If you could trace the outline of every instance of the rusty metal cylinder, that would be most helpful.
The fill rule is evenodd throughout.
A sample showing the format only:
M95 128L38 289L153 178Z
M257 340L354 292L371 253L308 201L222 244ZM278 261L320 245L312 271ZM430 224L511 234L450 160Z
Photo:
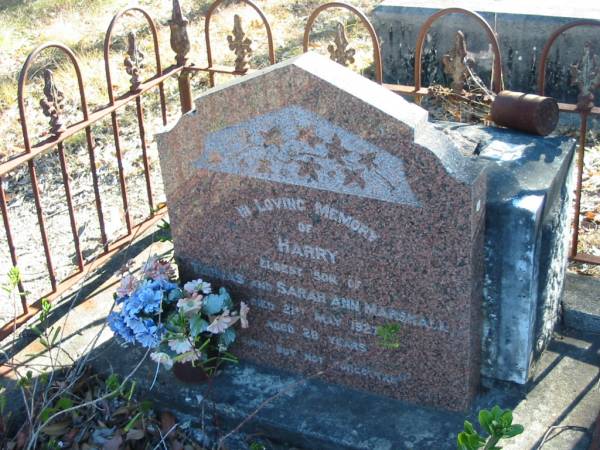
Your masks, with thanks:
M495 98L491 107L491 115L492 121L498 125L530 133L544 136L550 134L555 128L558 122L559 114L559 109L557 101L553 98L505 90L500 92Z

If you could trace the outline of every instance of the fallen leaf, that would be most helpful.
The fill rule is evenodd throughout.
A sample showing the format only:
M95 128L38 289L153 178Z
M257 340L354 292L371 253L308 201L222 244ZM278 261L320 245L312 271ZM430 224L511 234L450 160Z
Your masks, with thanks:
M118 433L109 440L108 439L103 446L103 450L119 450L120 447L123 442L122 436Z
M126 440L139 440L145 437L145 432L141 430L137 429L133 429L128 432L126 436Z
M64 421L50 424L43 427L41 431L45 434L49 436L54 436L54 437L63 435L67 432L71 421Z
M171 413L167 411L163 411L160 416L161 430L162 434L164 435L170 431L174 427L176 423L176 419L174 415Z

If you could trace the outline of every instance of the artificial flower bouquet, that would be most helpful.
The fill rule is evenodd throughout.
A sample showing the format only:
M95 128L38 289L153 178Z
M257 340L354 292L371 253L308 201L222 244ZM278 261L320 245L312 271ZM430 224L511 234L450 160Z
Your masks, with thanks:
M165 260L153 257L146 262L139 277L134 276L128 264L123 272L120 285L114 295L117 309L108 316L109 327L126 344L136 344L153 350L150 356L153 360L169 369L175 364L191 364L195 367L201 366L207 374L211 375L223 361L237 361L236 357L227 351L236 339L234 325L239 324L243 329L248 327L247 315L249 309L243 301L237 306L225 288L221 287L217 292L213 292L211 284L200 279L189 281L182 286L175 281L176 272L172 264Z

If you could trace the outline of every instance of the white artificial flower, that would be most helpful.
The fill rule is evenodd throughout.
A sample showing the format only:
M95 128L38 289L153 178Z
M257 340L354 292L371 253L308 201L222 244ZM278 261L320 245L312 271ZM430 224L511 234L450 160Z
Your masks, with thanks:
M184 338L183 339L179 339L171 340L168 341L168 344L171 349L178 354L182 354L191 350L192 349L192 345L189 341L188 339Z
M240 307L240 313L241 327L244 329L248 328L248 324L247 315L250 309L245 302L241 302Z
M149 355L151 359L159 364L162 364L167 370L171 369L173 365L173 361L169 355L163 352L154 352Z
M200 292L206 295L211 293L212 289L210 283L206 282L201 279L197 279L188 282L184 284L184 290L191 294Z
M192 350L182 354L178 357L178 361L182 363L190 362L194 362L200 359L200 358L202 354L196 350Z
M187 315L192 314L197 312L201 310L203 296L199 294L192 295L194 296L178 299L177 306L180 312Z
M214 334L219 334L223 332L237 322L241 318L238 316L231 316L229 310L225 309L223 313L215 318L211 324L207 327L207 331Z

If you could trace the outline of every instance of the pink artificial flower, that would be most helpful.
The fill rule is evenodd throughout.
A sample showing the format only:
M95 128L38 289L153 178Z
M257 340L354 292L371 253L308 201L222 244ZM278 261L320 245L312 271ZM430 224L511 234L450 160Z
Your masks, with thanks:
M168 280L172 278L175 274L175 270L169 262L159 259L155 256L151 256L148 260L144 266L143 269L144 274L146 277L156 281L161 280Z
M185 297L178 300L177 305L179 311L186 315L193 314L201 310L203 296L200 294L194 294L190 297Z
M229 310L225 309L223 313L215 318L211 324L207 327L207 331L213 334L218 334L222 333L238 321L241 318L238 316L231 316Z
M248 328L248 324L247 315L250 309L245 302L241 302L240 307L240 315L241 327L244 329Z
M137 289L139 282L135 277L128 273L126 273L121 279L120 285L117 289L116 292L119 297L124 297L130 295Z

